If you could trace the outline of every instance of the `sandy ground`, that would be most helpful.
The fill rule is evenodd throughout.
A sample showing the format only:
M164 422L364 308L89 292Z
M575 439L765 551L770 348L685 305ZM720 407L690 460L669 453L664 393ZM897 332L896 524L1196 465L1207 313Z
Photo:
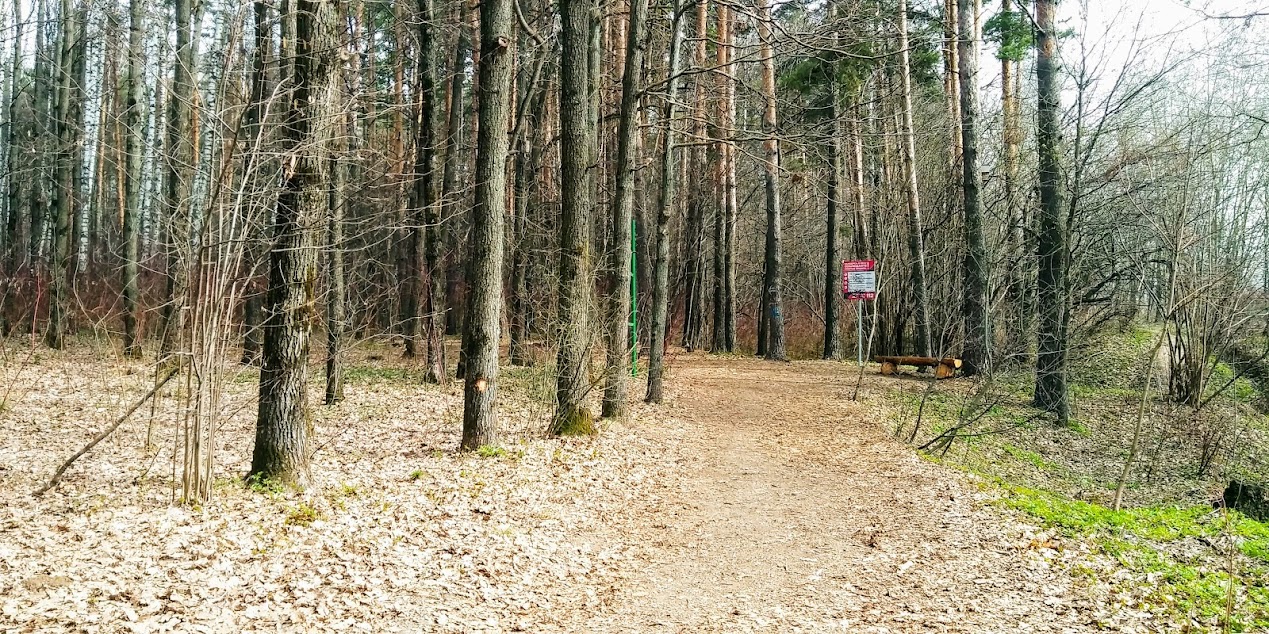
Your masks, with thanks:
M609 424L596 439L564 440L541 437L549 406L508 392L501 406L508 429L505 455L484 458L455 452L461 403L458 387L422 387L405 364L401 379L367 374L349 384L348 401L335 408L317 408L313 487L303 494L260 494L240 485L250 457L253 383L247 378L228 384L225 400L229 416L218 437L216 494L211 503L195 508L171 504L172 395L163 400L153 419L133 420L72 468L62 486L39 500L29 495L58 464L146 389L145 366L80 352L34 358L26 370L6 369L10 401L0 413L0 632L288 632L297 631L574 632L1092 632L1097 611L1053 561L1062 558L1041 533L985 504L986 496L958 472L922 460L884 433L882 399L848 400L856 378L846 365L816 362L782 364L681 354L673 360L670 402L659 408L637 405L630 421Z

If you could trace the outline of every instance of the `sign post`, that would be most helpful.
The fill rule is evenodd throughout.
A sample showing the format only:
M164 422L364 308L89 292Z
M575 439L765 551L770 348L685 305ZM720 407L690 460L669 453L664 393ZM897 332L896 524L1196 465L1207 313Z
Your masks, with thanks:
M875 260L843 260L842 265L843 294L846 301L856 301L857 323L857 363L862 366L863 361L862 352L862 337L863 333L862 306L860 302L876 300L876 285Z

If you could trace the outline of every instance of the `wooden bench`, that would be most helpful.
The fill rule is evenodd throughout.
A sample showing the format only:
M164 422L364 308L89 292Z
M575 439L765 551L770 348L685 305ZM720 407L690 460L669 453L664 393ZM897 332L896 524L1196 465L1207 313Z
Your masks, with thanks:
M884 375L891 375L897 372L898 366L931 367L935 368L935 379L952 378L962 365L962 360L958 358L946 357L942 358L915 356L875 356L874 361L881 364L880 372Z

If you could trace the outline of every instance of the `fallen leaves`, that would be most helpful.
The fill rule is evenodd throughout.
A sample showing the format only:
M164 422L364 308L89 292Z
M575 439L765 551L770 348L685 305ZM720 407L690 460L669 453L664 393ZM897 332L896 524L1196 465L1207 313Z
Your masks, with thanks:
M200 509L172 505L171 494L172 413L170 393L160 400L152 431L155 448L146 448L147 419L132 420L78 462L59 488L36 501L28 493L123 404L147 388L145 371L106 363L80 351L42 360L38 372L27 372L25 397L0 414L0 552L0 630L114 632L388 631L570 631L605 600L597 589L612 586L630 561L629 544L600 543L601 525L626 511L657 480L670 478L677 465L630 426L615 426L595 440L544 439L544 407L509 389L502 392L505 448L486 457L456 453L462 400L456 384L443 389L402 380L380 380L348 387L348 399L336 408L315 408L314 483L306 493L256 493L240 483L249 461L254 417L248 402L255 386L249 381L227 384L227 417L219 434L214 498Z

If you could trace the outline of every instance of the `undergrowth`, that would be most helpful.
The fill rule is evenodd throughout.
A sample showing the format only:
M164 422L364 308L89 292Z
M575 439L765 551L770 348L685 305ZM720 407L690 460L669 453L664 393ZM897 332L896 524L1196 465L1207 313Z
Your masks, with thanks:
M1035 379L1029 367L1003 368L989 382L893 383L887 398L895 412L894 430L899 439L908 441L919 412L921 422L912 444L925 448L928 457L984 477L1000 495L999 505L1028 514L1047 527L1088 544L1095 556L1075 561L1074 568L1093 585L1109 589L1114 601L1156 614L1163 623L1180 624L1190 631L1269 631L1269 526L1232 510L1214 509L1211 503L1231 476L1249 482L1264 482L1269 463L1253 457L1264 449L1255 445L1256 435L1269 436L1269 418L1250 416L1243 405L1258 397L1256 385L1223 363L1215 366L1208 395L1230 382L1229 389L1213 397L1205 416L1246 422L1245 428L1199 426L1194 418L1177 418L1176 407L1157 394L1149 400L1144 438L1126 484L1132 507L1117 511L1108 508L1127 453L1157 329L1137 327L1099 335L1074 356L1069 385L1075 426L1061 429L1030 404ZM1197 467L1202 431L1231 429L1215 465L1205 473ZM950 443L939 438L954 435Z
M1101 580L1095 570L1086 570L1092 580L1110 583L1119 592L1139 595L1140 607L1153 610L1179 622L1194 621L1201 627L1220 628L1235 632L1264 631L1269 628L1269 526L1230 510L1213 509L1209 506L1151 506L1114 511L1106 507L993 479L1002 494L1000 505L1026 513L1068 536L1086 539L1101 553L1132 574L1129 579L1115 574Z

